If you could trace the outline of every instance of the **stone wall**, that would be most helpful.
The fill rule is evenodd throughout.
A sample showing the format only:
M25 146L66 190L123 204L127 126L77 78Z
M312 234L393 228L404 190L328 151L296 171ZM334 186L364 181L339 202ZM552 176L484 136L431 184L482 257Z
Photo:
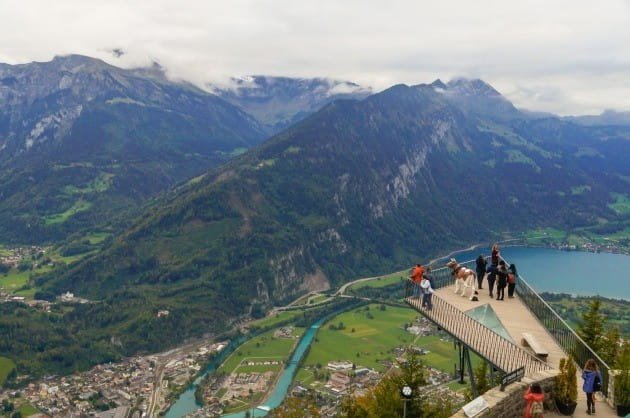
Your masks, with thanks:
M503 392L497 387L488 391L482 396L488 404L488 408L475 416L475 418L491 418L522 417L524 414L526 402L523 398L525 391L532 383L537 382L540 384L546 396L544 404L545 411L550 411L555 410L554 400L555 384L555 378L559 370L547 370L549 371L540 372L530 377L525 377L519 382L508 385ZM466 418L465 413L461 409L451 418Z

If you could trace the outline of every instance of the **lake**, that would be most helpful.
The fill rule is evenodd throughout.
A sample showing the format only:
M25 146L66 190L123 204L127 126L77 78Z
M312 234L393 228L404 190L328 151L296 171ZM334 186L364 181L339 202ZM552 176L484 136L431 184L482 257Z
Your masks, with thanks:
M630 256L621 254L599 253L560 250L544 248L518 247L505 247L500 249L502 256L510 262L516 264L518 272L537 292L554 292L585 296L600 295L606 297L620 299L630 299ZM490 248L458 253L453 256L459 261L464 261L476 258L481 253L490 254Z

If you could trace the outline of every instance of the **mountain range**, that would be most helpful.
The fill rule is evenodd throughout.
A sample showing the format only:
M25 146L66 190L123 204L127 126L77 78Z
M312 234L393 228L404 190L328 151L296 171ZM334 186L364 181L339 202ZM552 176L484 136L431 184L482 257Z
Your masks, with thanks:
M168 81L160 68L140 70L122 70L95 59L81 56L56 57L50 62L11 66L2 64L0 71L0 242L32 243L59 240L80 229L99 225L118 211L137 206L147 198L177 182L198 174L223 161L240 149L244 150L266 138L265 129L252 117L226 102L189 84Z
M52 330L61 323L75 345L90 351L90 362L109 358L114 354L156 351L189 336L226 331L240 320L261 316L272 306L311 290L326 290L355 277L394 271L450 248L457 248L540 227L572 228L593 225L624 229L629 222L608 206L618 195L628 197L630 190L630 129L623 126L584 126L556 117L536 117L520 111L483 80L456 80L411 86L399 85L363 98L335 100L241 154L200 174L177 173L188 179L143 202L97 253L33 278L31 285L48 295L71 291L92 301L54 319ZM186 86L199 98L218 103L249 124L239 143L226 135L223 152L254 144L282 118L273 117L265 123L246 113L248 98L238 105ZM11 340L0 340L0 356L30 349L14 329ZM67 341L45 347L44 352L55 350L55 362L71 368L78 351L58 349ZM157 134L171 129L165 111L160 111L162 125L141 125ZM116 115L125 124L143 105L136 105ZM116 96L98 103L97 114L107 114ZM56 143L53 136L44 141L33 141L31 148ZM31 151L13 146L15 159ZM169 310L168 318L156 318L158 310ZM124 139L137 128L123 131L117 138ZM92 129L86 129L77 139L91 137ZM147 165L157 157L146 152ZM172 84L154 81L161 89ZM53 319L38 318L39 324ZM283 103L298 103L284 98Z
M314 112L327 103L341 97L364 97L370 92L352 83L323 79L299 79L255 76L246 85L241 77L232 90L209 87L218 94L211 94L188 83L168 80L161 66L124 70L86 56L72 55L56 57L49 62L14 65L0 64L0 217L0 242L35 243L64 239L76 232L110 223L114 214L123 210L137 208L148 198L183 180L193 177L260 142L281 128Z
M352 82L321 78L297 78L256 75L231 79L222 85L208 84L207 88L215 94L252 115L259 121L269 127L269 133L276 133L320 109L325 105L338 99L363 99L372 93L371 89L362 87Z

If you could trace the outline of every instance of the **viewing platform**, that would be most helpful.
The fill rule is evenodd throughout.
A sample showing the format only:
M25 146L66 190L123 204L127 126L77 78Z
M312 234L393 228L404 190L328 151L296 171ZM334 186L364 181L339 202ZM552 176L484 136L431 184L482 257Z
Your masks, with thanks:
M486 281L483 282L483 289L478 291L478 301L470 301L470 290L465 297L455 293L454 279L450 274L450 269L437 269L433 271L437 290L433 295L433 310L428 310L421 306L421 299L412 298L411 283L407 290L405 301L423 315L452 336L468 349L483 357L496 368L506 373L513 372L522 367L523 376L531 376L537 373L559 368L560 359L567 356L566 347L586 358L591 358L590 352L579 343L579 339L560 318L553 318L554 312L531 288L522 278L517 279L516 292L513 298L508 298L507 291L504 300L496 300L496 286L494 297L490 297ZM593 416L586 413L586 396L582 389L581 371L578 367L578 405L572 417L580 417ZM616 413L598 393L596 405L596 417L617 417ZM537 357L531 348L523 345L523 336L524 332L538 346L537 350L546 352L546 356ZM545 417L562 416L556 412L545 410ZM608 373L607 369L602 371L606 381ZM463 357L460 352L460 362L463 363ZM583 360L577 358L578 364Z

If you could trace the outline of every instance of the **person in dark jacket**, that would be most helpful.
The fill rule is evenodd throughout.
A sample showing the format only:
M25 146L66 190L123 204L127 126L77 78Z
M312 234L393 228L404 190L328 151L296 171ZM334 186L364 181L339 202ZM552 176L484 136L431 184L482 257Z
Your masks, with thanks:
M598 378L601 386L602 376L600 372L594 359L588 359L583 369L582 377L584 381L583 386L583 390L587 396L587 415L595 414L594 392L598 391L597 390L595 382Z
M496 300L504 300L505 291L505 287L507 286L508 277L508 273L507 269L505 265L505 261L501 260L499 264L497 276L498 276L497 291L497 295Z
M508 268L508 297L513 299L515 290L517 274L517 270L515 264L511 264Z
M480 254L476 260L476 270L478 285L478 289L482 289L482 284L483 280L486 270L487 263L485 258L483 254Z
M431 274L432 270L431 267L427 266L425 270L424 277L426 277L428 281L429 280L431 288L434 290L436 289L434 279L432 273Z
M493 265L498 266L499 261L500 257L499 245L496 243L492 246L491 257L491 262Z
M490 267L487 268L486 272L488 273L487 278L489 290L489 294L491 298L493 295L494 286L498 272L498 269L496 265L491 264Z

